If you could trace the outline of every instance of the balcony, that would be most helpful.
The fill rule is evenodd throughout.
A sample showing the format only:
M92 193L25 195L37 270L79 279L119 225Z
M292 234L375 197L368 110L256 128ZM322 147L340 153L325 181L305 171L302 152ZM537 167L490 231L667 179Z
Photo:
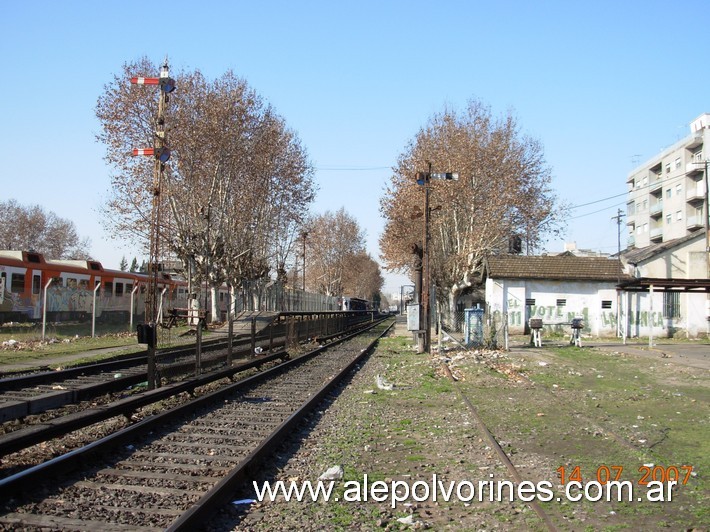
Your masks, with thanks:
M635 246L635 235L631 234L629 234L627 240L627 247L629 247L630 248Z
M693 175L702 173L705 168L705 161L689 161L686 165L686 175Z
M686 220L686 224L687 230L692 231L702 228L704 228L704 223L702 215L696 215L692 216L688 216Z
M705 200L705 184L701 181L697 181L699 182L695 182L695 186L688 186L686 193L686 202L697 202ZM692 181L690 184L692 185Z
M661 216L663 211L663 202L658 202L651 205L649 213L650 216L655 218Z
M695 148L703 144L703 135L701 131L699 131L694 133L692 138L688 144L684 146L686 149L690 150Z
M660 228L652 228L650 231L650 240L653 242L661 242L663 239L663 231L662 227Z

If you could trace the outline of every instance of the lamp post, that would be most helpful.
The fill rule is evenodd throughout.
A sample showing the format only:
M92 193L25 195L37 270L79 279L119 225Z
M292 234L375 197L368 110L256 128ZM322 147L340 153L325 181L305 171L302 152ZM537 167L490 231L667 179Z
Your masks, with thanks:
M303 241L302 244L302 289L305 293L306 287L306 239L309 233L309 232L304 230L301 235Z
M422 280L422 297L421 306L424 329L423 334L423 352L429 353L431 344L431 318L430 297L431 283L430 260L430 233L429 229L430 221L430 209L429 205L430 185L432 179L441 180L458 180L458 173L432 173L432 163L428 162L428 172L417 172L416 176L417 184L424 187L425 198L424 205L424 230L422 262L423 275Z

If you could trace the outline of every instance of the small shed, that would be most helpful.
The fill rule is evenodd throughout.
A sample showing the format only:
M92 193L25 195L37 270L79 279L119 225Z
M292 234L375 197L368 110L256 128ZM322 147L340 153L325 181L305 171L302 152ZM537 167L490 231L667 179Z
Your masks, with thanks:
M559 255L526 256L514 255L491 256L485 260L483 274L488 312L507 314L510 334L529 334L529 319L541 319L545 331L567 334L574 319L583 319L584 327L583 334L598 336L614 336L617 332L619 300L616 288L619 282L631 280L630 276L624 273L619 260L602 257L582 257L566 253Z

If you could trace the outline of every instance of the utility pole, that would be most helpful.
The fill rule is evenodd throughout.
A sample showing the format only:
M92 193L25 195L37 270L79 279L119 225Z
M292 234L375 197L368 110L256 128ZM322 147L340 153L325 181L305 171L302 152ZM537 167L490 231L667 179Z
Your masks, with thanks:
M145 155L154 157L150 238L150 254L148 266L148 273L149 279L145 310L145 324L139 325L138 334L138 343L146 343L148 347L148 373L147 377L149 390L156 388L155 354L157 339L157 313L158 271L160 224L160 204L161 184L166 162L170 159L170 152L167 142L167 132L165 126L165 113L169 99L169 94L175 90L175 81L170 77L167 59L161 69L159 77L137 77L131 78L131 84L144 85L157 85L160 90L153 148L133 149L133 156Z
M625 215L620 208L619 210L618 208L616 217L612 217L612 220L616 220L617 226L617 242L618 252L617 256L619 264L619 274L617 277L617 282L620 282L620 276L622 264L621 257L621 227L622 219Z
M304 230L301 235L303 240L302 257L302 289L305 293L306 287L306 239L309 233L309 232Z
M611 219L616 220L617 226L617 254L618 262L617 285L617 313L617 336L625 335L622 330L621 323L621 311L620 307L621 301L621 293L618 286L621 280L620 278L622 269L621 250L621 228L622 218L625 216L621 209L617 209L617 215Z
M430 187L431 179L446 180L458 180L458 173L432 173L432 163L428 162L428 172L418 172L416 175L417 184L424 187L425 198L424 211L424 231L422 257L422 299L421 304L422 314L421 314L424 327L423 336L423 352L429 353L431 344L431 307L430 303L431 283L430 260L430 233L429 229L430 221Z

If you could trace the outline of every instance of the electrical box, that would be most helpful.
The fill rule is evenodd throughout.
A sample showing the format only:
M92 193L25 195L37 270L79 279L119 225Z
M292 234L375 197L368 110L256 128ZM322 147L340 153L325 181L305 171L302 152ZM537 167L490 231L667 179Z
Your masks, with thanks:
M407 308L407 331L420 331L420 304L410 304Z
M156 347L156 328L154 324L148 323L141 323L137 325L137 339L138 343L142 344L146 344L150 347Z

